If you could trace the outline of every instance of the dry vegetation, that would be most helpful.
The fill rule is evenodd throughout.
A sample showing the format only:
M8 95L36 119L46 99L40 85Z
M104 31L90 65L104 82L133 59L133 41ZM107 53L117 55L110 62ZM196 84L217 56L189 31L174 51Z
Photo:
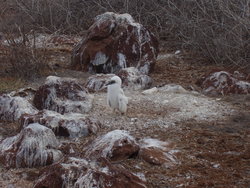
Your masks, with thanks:
M124 167L134 173L143 173L147 180L149 188L184 187L194 188L207 187L237 187L248 188L250 181L249 173L250 151L250 127L249 123L250 119L250 99L249 95L243 96L235 96L221 97L221 102L224 106L226 111L231 108L240 113L232 116L221 116L220 120L214 119L209 119L212 121L199 121L194 119L180 120L177 115L173 116L176 123L172 126L167 126L168 119L168 115L181 110L170 105L160 105L165 98L142 95L140 91L133 91L127 90L126 95L130 97L130 101L127 116L119 117L114 116L107 107L106 102L106 92L101 92L93 94L97 100L94 100L94 107L89 115L98 119L104 125L97 135L93 135L70 141L71 145L77 153L73 154L77 156L82 156L85 147L98 136L115 129L124 129L129 131L136 139L147 138L154 138L175 144L175 149L180 150L180 152L177 156L179 164L169 168L164 166L152 165L143 161L138 157L118 162ZM158 75L156 84L175 82L187 87L190 83L194 83L197 78L190 75L203 74L206 70L201 70L199 65L185 62L179 57L173 57L160 60L156 67L156 73L151 77ZM2 177L11 177L0 183L11 183L18 187L32 187L33 183L43 171L45 167L39 168L27 169L14 169L8 170L0 167L1 174L8 174ZM19 125L0 121L0 126L4 127L0 131L0 135L6 137L16 135L20 129ZM167 74L169 72L177 73L175 77ZM62 76L69 77L73 76L66 73ZM187 103L187 99L182 98L183 103ZM185 67L182 69L177 69L177 67ZM85 80L82 75L78 77ZM138 120L132 121L133 117ZM192 69L187 68L191 65ZM209 109L213 106L207 106Z
M136 20L152 30L157 34L160 39L167 42L167 49L171 48L186 49L199 54L205 57L212 63L221 64L235 64L249 67L250 41L250 0L190 0L180 1L170 0L164 1L160 0L156 1L148 0L96 0L92 1L88 0L31 0L7 0L1 1L0 12L1 18L0 27L3 32L14 32L18 30L16 25L23 28L27 31L32 29L52 33L82 34L91 24L95 16L107 11L122 13L126 12L132 15Z
M5 57L6 57L6 61L8 61L10 65L10 69L5 71L7 71L11 74L25 79L29 79L33 77L36 77L40 75L42 70L46 67L46 59L45 54L46 56L46 50L44 49L37 49L35 44L35 35L33 41L29 41L25 34L21 34L23 35L17 40L12 36L11 36L7 38L8 44L8 51ZM30 45L30 43L34 41L34 43Z

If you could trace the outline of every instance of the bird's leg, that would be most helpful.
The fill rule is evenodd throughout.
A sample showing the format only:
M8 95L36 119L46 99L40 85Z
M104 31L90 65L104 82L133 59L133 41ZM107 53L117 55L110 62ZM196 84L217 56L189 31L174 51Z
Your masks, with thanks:
M120 112L119 111L120 115L125 116L128 114L125 112Z
M112 109L112 114L115 114L116 112L116 111L113 107Z
M117 111L117 110L113 108L112 107L112 111L111 116L115 118L117 117L117 113L120 113L118 112Z

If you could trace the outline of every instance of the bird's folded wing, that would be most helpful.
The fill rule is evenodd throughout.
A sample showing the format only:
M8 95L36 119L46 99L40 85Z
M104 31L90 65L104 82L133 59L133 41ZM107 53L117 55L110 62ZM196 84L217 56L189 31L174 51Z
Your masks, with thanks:
M123 90L121 89L120 88L120 92L118 96L120 97L118 97L119 99L118 98L119 102L121 99L124 103L128 104L128 99L125 95Z
M125 96L120 96L118 100L119 100L119 103L122 103L127 105L128 103L128 98Z

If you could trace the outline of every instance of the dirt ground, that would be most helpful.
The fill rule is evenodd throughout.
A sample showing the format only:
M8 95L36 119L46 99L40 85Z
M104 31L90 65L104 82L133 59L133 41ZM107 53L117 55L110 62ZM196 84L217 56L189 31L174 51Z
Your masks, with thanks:
M163 165L159 166L150 164L137 157L118 162L134 173L143 173L146 179L149 188L196 187L250 187L250 95L244 95L218 96L208 97L210 96L195 95L189 98L189 94L180 95L181 94L166 95L161 93L157 94L158 99L156 101L155 96L146 96L141 94L141 91L130 91L126 90L125 93L130 99L127 116L119 116L112 114L110 109L106 105L106 93L102 92L93 94L95 98L93 108L89 115L91 117L96 117L103 125L102 130L95 135L77 140L69 141L76 145L75 150L81 154L87 142L109 131L116 129L124 129L129 131L136 139L147 138L154 138L164 141L174 143L176 150L180 151L177 156L178 164L168 167ZM174 53L162 53L159 56L154 72L149 75L154 79L154 85L157 86L174 83L182 86L187 90L202 91L195 84L196 80L208 71L219 66L211 65L205 65L200 62L195 62L184 52L179 55L174 55ZM25 169L6 169L0 165L0 187L32 187L33 183L43 168ZM176 106L170 103L162 104L162 99L168 101L179 95L181 102L182 97L188 100L194 99L198 101L197 108L193 109L199 114L188 116L188 112L182 111L182 106ZM17 134L19 130L18 124L0 121L0 139ZM70 77L76 77L84 82L89 75L85 73L70 70L66 69L62 66L50 74L59 76ZM31 86L36 88L43 82L44 78L27 83ZM218 104L218 111L204 111L208 108L213 108L205 104ZM199 99L204 102L203 106L199 106ZM205 118L199 118L202 112Z

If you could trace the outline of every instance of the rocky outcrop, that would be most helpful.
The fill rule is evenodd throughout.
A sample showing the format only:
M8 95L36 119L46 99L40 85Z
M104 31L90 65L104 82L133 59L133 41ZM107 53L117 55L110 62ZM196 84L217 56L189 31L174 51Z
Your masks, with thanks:
M236 71L234 73L230 73L226 71L213 71L199 80L198 79L197 84L203 89L203 93L212 95L216 95L221 94L221 95L234 94L249 94L250 92L250 76L248 79L247 76Z
M54 76L49 76L46 80L45 84L39 87L34 97L34 104L39 110L46 109L58 112L62 114L70 112L83 113L89 112L92 107L93 98L92 96L88 94L87 90L84 88L79 84L78 84L76 79L66 78L62 78Z
M93 133L96 134L100 126L100 122L96 121L77 113L67 113L63 115L60 114L56 112L47 110L43 110L36 114L32 115L26 114L21 117L21 127L25 127L31 123L38 123L43 125L53 130L54 134L58 136L62 136L72 138L87 136Z
M17 96L13 97L9 95L5 94L0 96L0 119L3 120L12 121L16 121L24 114L35 114L39 111L33 107L27 100L21 97Z
M111 12L107 12L96 17L93 25L89 28L87 36L73 49L72 56L72 67L77 70L88 71L98 73L115 73L121 69L133 66L138 68L140 72L147 74L153 70L158 53L158 41L152 33L140 24L135 22L129 14L116 14Z
M0 142L0 159L1 163L6 165L8 167L30 167L43 166L51 164L54 162L59 160L62 156L62 154L57 148L59 145L59 143L51 129L49 129L37 123L29 125L21 131L18 135L11 137L5 139Z
M107 82L108 81L114 76L116 75L114 74L95 74L97 75L90 76L88 79L86 85L85 83L85 87L89 90L87 91L92 92L104 91L106 87L105 86L105 85Z
M114 165L104 159L100 159L96 161L89 162L85 160L71 157L64 163L59 164L49 167L43 175L43 176L39 178L35 184L34 188L48 188L53 186L53 188L61 188L63 184L65 188L75 187L76 188L94 188L92 187L101 188L146 188L146 182L139 177L135 175L128 171L120 165Z
M163 163L166 167L170 167L176 165L178 162L176 156L175 157L176 152L179 152L176 150L174 150L173 145L170 144L166 142L163 142L159 140L155 139L148 138L146 139L141 140L140 146L139 157L151 164L158 165L163 165Z
M99 158L101 157L109 159L113 161L121 160L126 159L132 156L137 154L139 150L139 147L134 138L125 131L121 130L114 130L100 137L96 138L93 142L89 144L85 151L85 156L88 158Z
M152 78L147 75L144 74L140 72L137 68L133 67L128 67L130 68L124 68L120 70L117 74L121 79L122 81L123 86L134 90L142 89L146 89L150 88L153 82Z

